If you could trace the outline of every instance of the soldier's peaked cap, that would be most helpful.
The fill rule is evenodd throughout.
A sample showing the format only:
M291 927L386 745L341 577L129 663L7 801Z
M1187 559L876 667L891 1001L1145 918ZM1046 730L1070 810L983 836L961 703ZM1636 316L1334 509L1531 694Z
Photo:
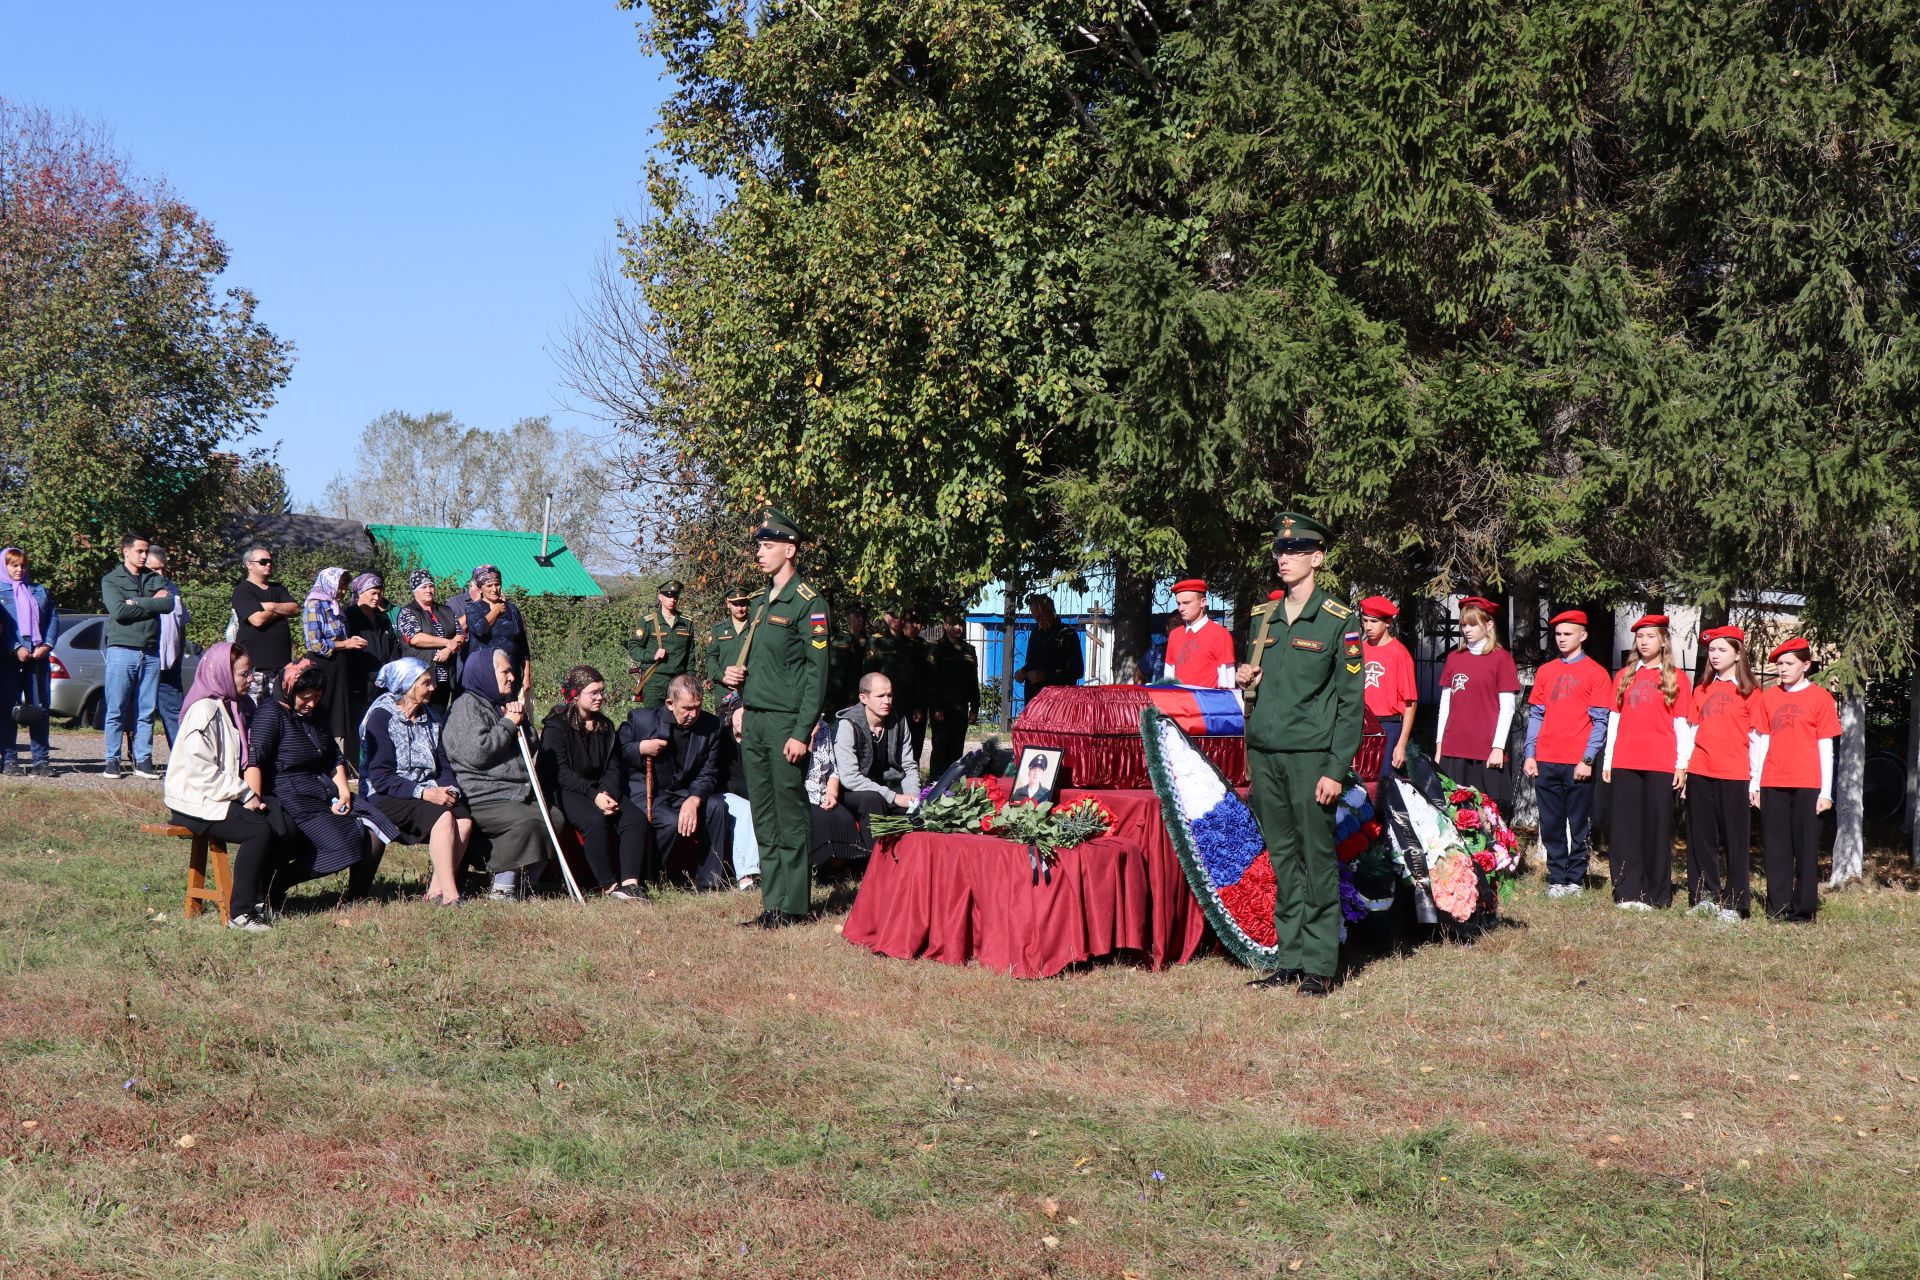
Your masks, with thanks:
M777 507L767 506L759 513L758 526L753 534L754 541L775 541L797 543L805 541L805 535L795 521Z
M1319 520L1297 512L1282 512L1273 522L1275 536L1274 553L1324 550L1333 540L1332 530Z

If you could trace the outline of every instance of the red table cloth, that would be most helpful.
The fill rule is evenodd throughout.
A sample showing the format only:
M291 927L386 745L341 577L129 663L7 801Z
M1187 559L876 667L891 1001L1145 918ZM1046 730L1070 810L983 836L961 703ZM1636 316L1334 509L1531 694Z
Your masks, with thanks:
M1139 730L1141 710L1152 704L1148 687L1137 685L1055 686L1040 691L1014 722L1012 736L1016 751L1032 747L1058 751L1065 768L1064 780L1071 786L1096 789L1151 789ZM1245 787L1248 779L1244 738L1237 735L1194 736L1193 742L1236 787Z
M1151 790L1067 790L1060 799L1066 805L1091 795L1114 814L1114 828L1103 837L1061 852L1051 874L1035 885L1026 846L986 835L914 833L883 842L873 855L842 934L849 941L895 958L926 958L957 965L973 962L1021 978L1047 978L1074 964L1126 950L1140 953L1154 969L1191 959L1208 933L1205 917L1188 886Z

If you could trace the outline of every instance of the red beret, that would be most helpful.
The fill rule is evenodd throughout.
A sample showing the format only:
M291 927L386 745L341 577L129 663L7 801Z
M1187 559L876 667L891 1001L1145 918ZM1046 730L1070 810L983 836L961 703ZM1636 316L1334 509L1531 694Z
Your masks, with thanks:
M1744 645L1746 640L1744 630L1736 626L1728 625L1709 629L1704 632L1701 638L1703 642L1710 642L1717 639L1723 639L1733 641Z
M1183 592L1196 592L1204 595L1209 590L1204 579L1190 578L1175 582L1172 587L1172 594L1177 595Z
M1788 653L1797 652L1808 655L1810 661L1810 647L1807 641L1801 637L1794 637L1781 644L1772 650L1769 655L1769 661L1773 661Z
M1283 599L1286 593L1284 589L1275 589L1270 592L1268 597L1269 601L1279 601Z
M1643 616L1632 624L1629 630L1634 631L1648 627L1656 627L1665 628L1669 626L1669 617L1664 614L1651 613Z
M1481 596L1465 596L1460 601L1460 608L1473 607L1486 614L1491 615L1497 613L1500 607L1497 602Z
M1383 596L1373 595L1362 600L1359 605L1359 610L1363 615L1383 620L1390 620L1398 616L1397 606L1390 600Z
M1567 610L1553 616L1549 622L1550 627L1565 623L1570 623L1584 626L1588 625L1588 618L1585 612L1580 610Z

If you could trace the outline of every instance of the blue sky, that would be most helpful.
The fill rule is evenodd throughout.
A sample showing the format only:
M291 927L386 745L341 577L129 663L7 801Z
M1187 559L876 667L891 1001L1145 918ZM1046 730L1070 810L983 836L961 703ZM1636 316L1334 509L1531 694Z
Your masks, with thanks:
M565 327L620 214L637 210L642 169L668 82L639 48L635 16L606 1L326 4L16 0L0 4L0 96L82 115L106 127L138 171L162 177L215 225L232 254L226 282L254 290L264 322L297 345L295 370L256 440L279 441L297 504L318 500L329 477L349 464L361 425L387 409L450 410L470 425L496 427L535 413L584 429L592 423L566 414L550 349Z

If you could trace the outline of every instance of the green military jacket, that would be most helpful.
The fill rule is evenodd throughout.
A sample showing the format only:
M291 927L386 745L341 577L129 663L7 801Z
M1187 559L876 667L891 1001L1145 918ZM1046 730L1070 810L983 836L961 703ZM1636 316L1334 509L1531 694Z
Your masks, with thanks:
M831 635L829 689L827 711L832 713L851 705L857 700L859 681L868 669L868 636L856 638L846 631L836 631Z
M746 650L747 678L742 692L747 711L787 717L789 738L809 743L824 703L829 665L830 618L827 600L796 575L783 586L757 598L750 617L751 647Z
M944 640L928 646L928 665L931 708L944 712L965 714L970 723L977 718L980 695L980 687L977 652L971 643L955 643Z
M707 642L706 656L708 677L716 685L722 685L725 668L736 663L738 653L744 641L747 629L743 626L737 626L729 616L711 629Z
M643 670L654 668L641 692L642 700L650 705L664 699L666 684L676 675L690 672L694 632L693 625L684 613L678 613L669 625L657 605L644 614L633 638L626 642L625 648L632 662ZM655 667L654 654L665 649L665 658Z
M1277 752L1323 752L1322 776L1345 779L1362 736L1364 684L1361 629L1354 611L1316 587L1296 622L1287 624L1283 600L1265 602L1253 610L1248 661L1262 673L1256 696L1247 712L1246 741L1251 748Z

